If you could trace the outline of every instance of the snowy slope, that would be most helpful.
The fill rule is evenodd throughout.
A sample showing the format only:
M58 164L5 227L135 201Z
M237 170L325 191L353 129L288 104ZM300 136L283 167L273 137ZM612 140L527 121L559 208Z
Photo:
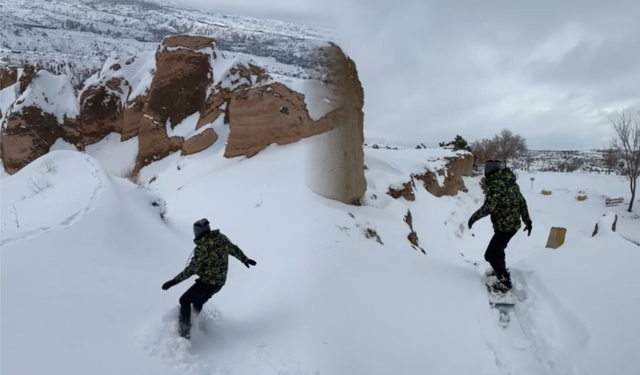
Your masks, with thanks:
M521 299L508 329L499 328L494 310L489 307L482 282L483 252L492 234L488 218L477 223L471 232L465 227L469 216L483 203L478 178L464 178L470 193L436 199L418 185L415 202L392 198L384 193L411 172L441 165L442 150L366 150L368 190L363 207L348 206L313 195L305 185L303 157L308 140L286 146L271 146L254 158L223 159L225 133L220 130L221 141L201 153L185 157L174 154L143 169L140 179L155 195L104 172L94 158L79 153L53 152L15 175L2 179L2 373L93 374L130 373L143 374L512 374L631 374L639 367L640 325L637 321L639 291L621 286L637 285L640 248L625 239L639 232L640 220L620 214L625 207L605 208L600 195L615 195L627 185L613 176L588 176L537 174L535 189L531 191L528 176L518 176L535 224L531 238L520 232L509 245L507 261L514 275L515 293ZM165 292L159 287L182 269L192 249L191 224L205 216L258 263L249 270L232 258L227 286L206 304L202 328L195 328L192 346L176 338L176 305L179 297L192 283L193 278ZM28 189L28 181L50 159L59 167L49 178L53 185L39 195L20 198ZM618 232L591 237L594 224L608 211L619 213ZM567 244L557 250L543 248L551 226L568 227ZM402 218L411 210L414 228L427 255L412 248L407 238L410 230ZM158 195L167 201L165 222L150 203ZM587 202L576 201L572 190L590 189ZM15 201L21 225L18 229L12 219L11 207ZM555 191L550 197L539 194L542 187ZM117 170L117 159L111 159L110 169Z

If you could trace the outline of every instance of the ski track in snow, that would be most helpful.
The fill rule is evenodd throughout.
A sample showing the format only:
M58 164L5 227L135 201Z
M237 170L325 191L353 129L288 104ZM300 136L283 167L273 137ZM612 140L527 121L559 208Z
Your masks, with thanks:
M56 225L38 228L22 234L17 237L12 237L2 240L0 243L3 246L33 239L45 233L57 230L62 230L72 226L80 220L88 213L96 209L99 197L104 187L103 182L99 175L99 169L90 156L86 155L83 157L92 167L91 175L96 181L95 187L89 200L89 204L66 218Z
M587 330L572 313L553 297L552 293L544 287L533 272L515 269L512 272L513 287L512 294L516 302L514 308L509 311L510 321L506 328L501 328L498 322L500 314L498 310L489 306L493 320L489 324L485 321L478 321L489 349L494 352L496 365L502 375L575 375L574 369L564 353L567 349L580 347L589 342L589 334ZM540 321L546 324L553 324L558 336L554 340L538 334L537 327ZM553 345L551 341L561 341L559 345ZM481 287L484 288L484 280Z
M276 357L271 354L266 343L262 343L254 348L248 347L226 332L226 328L220 325L222 318L221 312L214 307L205 305L200 315L191 314L191 339L187 340L179 336L178 329L179 306L167 311L163 315L148 322L140 327L136 334L138 342L148 355L164 362L170 366L172 374L181 375L226 375L250 373L255 374L290 375L318 375L318 373L301 369L299 362L290 362Z

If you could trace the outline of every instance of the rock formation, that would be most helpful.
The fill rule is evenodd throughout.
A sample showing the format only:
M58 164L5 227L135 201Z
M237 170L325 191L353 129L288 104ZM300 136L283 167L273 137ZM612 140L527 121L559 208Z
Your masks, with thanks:
M321 50L321 64L326 68L327 76L327 100L333 104L335 109L329 113L333 127L324 132L309 143L306 172L307 185L317 194L349 204L358 205L366 190L366 182L364 170L364 116L363 112L364 100L364 91L359 80L355 63L335 44Z
M13 66L7 67L0 67L0 90L9 87L13 85L17 82L18 78L18 71L17 67Z
M402 197L408 201L415 201L415 197L414 190L415 186L415 182L413 179L409 182L404 183L402 189L398 189L390 188L387 194L396 199Z
M426 254L425 250L420 246L418 236L413 227L412 215L411 214L410 210L407 210L407 213L404 218L405 224L406 222L410 229L410 233L407 237L410 242L411 243L413 248L417 250L418 248L424 254Z
M32 75L30 84L14 104L3 120L2 137L0 141L0 147L5 170L11 174L48 152L50 148L58 138L62 138L73 144L77 144L79 140L76 119L78 110L71 82L66 76L55 76L46 71L42 70Z
M421 181L423 186L428 192L437 197L457 195L459 191L467 191L462 177L470 177L474 175L473 170L473 156L467 153L458 157L446 157L447 163L446 167L435 172L429 171L419 174L413 174L410 176L411 180L403 184L403 189L398 189L390 188L387 194L397 199L401 196L410 201L416 200L413 190L416 186L416 181ZM444 181L442 185L438 182L438 176L444 177Z
M15 108L3 120L1 147L4 165L8 173L12 174L49 150L56 140L61 139L74 145L81 151L112 133L120 134L122 142L137 136L138 152L133 172L134 176L146 165L176 152L186 155L196 153L206 149L219 140L213 124L229 125L229 135L224 153L225 157L252 157L271 144L285 145L336 129L331 139L332 146L341 152L335 163L341 166L332 177L341 187L331 197L349 203L357 202L364 194L365 186L363 163L363 91L353 62L335 45L321 52L328 58L325 62L332 83L319 93L319 97L331 97L334 108L318 116L313 116L307 103L310 99L283 83L273 79L262 67L238 57L228 57L218 49L216 40L203 36L174 35L164 38L155 52L147 52L127 60L112 56L106 61L102 69L86 81L78 92L70 86L78 110L61 117L52 112L61 112L51 103L59 101L54 95L34 98L35 88L40 75L49 73L36 66L26 65L19 80L15 71L2 70L2 86L20 82L20 101L29 100L31 105Z

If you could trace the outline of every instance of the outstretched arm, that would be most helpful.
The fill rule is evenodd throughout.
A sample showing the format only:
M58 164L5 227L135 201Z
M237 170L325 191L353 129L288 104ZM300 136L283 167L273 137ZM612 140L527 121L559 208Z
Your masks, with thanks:
M224 235L225 246L229 254L233 256L244 264L248 269L251 266L256 266L257 263L253 260L247 257L239 247L234 244Z
M240 261L244 264L246 264L249 260L249 259L243 252L239 247L229 240L229 238L223 235L224 242L224 246L228 249L228 253Z
M491 214L494 210L496 206L498 201L498 197L497 190L489 186L487 193L485 201L482 207L475 212L470 218L470 222L475 222Z
M193 257L183 271L182 271L173 279L176 283L176 284L181 282L185 280L194 275L197 268L198 263L201 261L203 253L201 246L197 246L194 252L194 256Z

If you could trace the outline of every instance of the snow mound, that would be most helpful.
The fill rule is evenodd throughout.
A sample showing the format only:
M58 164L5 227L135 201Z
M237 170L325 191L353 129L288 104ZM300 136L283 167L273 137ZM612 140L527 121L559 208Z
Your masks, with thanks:
M59 124L63 124L65 115L68 118L76 118L79 114L79 107L71 80L69 76L63 74L59 75L55 75L45 70L40 70L35 76L29 86L21 96L16 101L11 110L12 113L20 113L23 108L33 106L40 108L43 112L53 114L57 119Z
M95 159L84 153L60 150L52 152L38 159L19 172L2 180L2 314L3 366L9 372L62 374L97 373L120 373L124 368L135 373L164 373L149 357L131 346L134 333L140 326L142 317L149 314L148 309L153 298L141 299L152 290L160 291L161 281L156 273L160 270L168 275L175 272L175 263L184 263L186 254L175 254L175 249L185 247L167 222L161 218L160 211L163 201L153 194L125 179L113 176L103 171ZM38 194L28 193L31 180L44 182ZM15 204L20 225L13 224L10 209ZM174 259L169 267L162 266L167 257ZM38 353L38 361L33 361L33 352Z
M613 231L613 225L617 220L616 214L612 212L606 212L598 221L597 226L598 230L595 236L610 236L616 234Z
M79 152L66 150L56 150L42 156L13 175L3 179L1 210L2 215L2 245L7 245L23 240L30 239L41 234L66 228L72 226L100 205L100 199L105 189L113 189L114 179L118 179L117 183L123 183L122 179L110 175L104 172L97 161L93 157ZM150 195L149 202L156 202L156 207L161 208L165 204L157 197Z
M2 217L2 244L4 245L13 241L51 230L57 227L64 227L72 225L80 219L84 213L94 210L103 187L104 177L90 158L73 152L59 151L54 151L34 161L3 182Z

